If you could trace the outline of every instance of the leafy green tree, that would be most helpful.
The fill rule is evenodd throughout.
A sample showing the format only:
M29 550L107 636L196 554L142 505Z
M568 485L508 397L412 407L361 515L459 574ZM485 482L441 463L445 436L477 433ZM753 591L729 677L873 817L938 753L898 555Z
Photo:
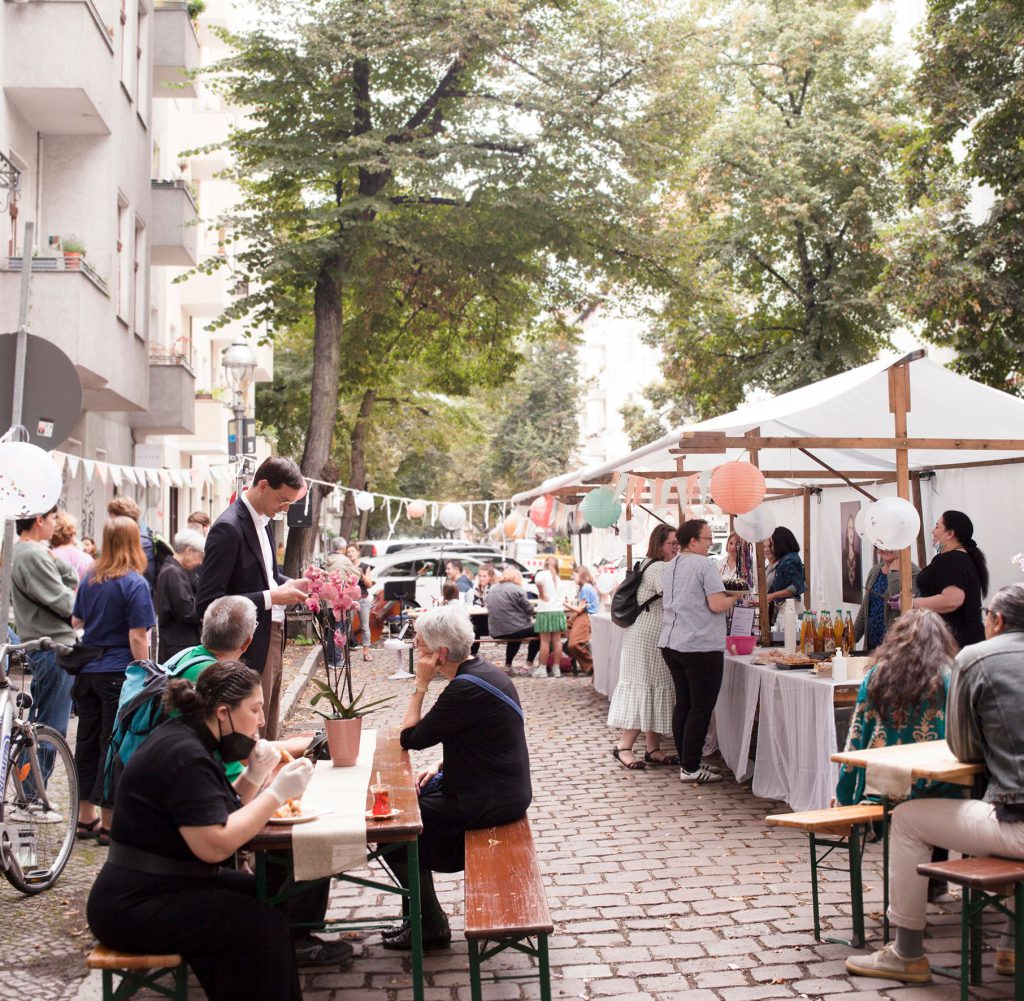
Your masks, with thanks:
M886 262L877 245L880 225L894 218L900 206L899 154L909 135L903 70L886 48L889 30L866 16L867 0L793 0L710 2L698 3L700 31L685 43L707 94L717 102L712 118L667 180L676 196L667 222L677 247L664 308L656 317L653 336L665 354L665 375L678 385L693 413L704 417L737 405L751 386L782 392L869 360L884 345L895 318L885 304L870 295Z
M638 202L637 179L622 163L640 158L631 125L642 113L645 88L660 68L660 56L642 37L640 17L605 0L565 5L549 0L399 0L384 4L334 0L311 6L301 0L261 0L255 28L230 37L236 53L218 68L220 83L230 101L251 109L250 128L234 133L229 144L245 203L228 221L238 241L237 268L251 289L221 319L248 317L258 327L291 328L312 311L313 358L301 466L307 475L322 479L331 459L340 389L361 388L348 446L348 483L361 488L366 480L365 446L378 399L386 396L400 366L428 375L424 388L453 392L506 379L515 361L515 339L542 309L564 305L593 274L616 273L644 256L632 243L631 213ZM308 533L291 533L286 561L293 571L312 547ZM222 266L216 258L202 263L201 271Z
M624 422L624 429L631 448L635 449L654 441L695 416L687 398L679 395L679 387L661 379L643 388L643 395L647 401L646 405L633 402L627 403L620 409Z
M924 337L958 352L952 368L1000 389L1024 395L1024 147L1024 65L1021 60L1024 10L1016 0L930 0L919 44L921 65L913 83L916 97L927 113L926 128L907 154L907 191L914 212L895 229L885 292L905 304L909 318L922 322ZM973 218L972 196L980 189L991 198L991 205L981 222Z

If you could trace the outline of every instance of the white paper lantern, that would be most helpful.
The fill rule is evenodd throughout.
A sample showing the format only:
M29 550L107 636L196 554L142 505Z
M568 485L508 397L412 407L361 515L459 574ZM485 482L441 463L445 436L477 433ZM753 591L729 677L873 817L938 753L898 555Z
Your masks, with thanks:
M600 594L605 595L610 593L617 586L618 582L614 573L610 572L602 572L597 575L595 583Z
M762 542L771 536L776 527L776 519L769 509L763 504L746 514L735 518L734 527L737 534L746 541L752 543Z
M58 502L62 486L62 477L49 454L41 448L26 442L0 442L0 516L8 518L22 518L47 512Z
M920 518L913 503L898 497L884 497L870 505L865 516L865 535L878 549L897 550L906 548L912 544L920 529Z
M354 502L357 510L361 512L368 512L373 510L374 506L374 498L371 493L364 491L360 491L355 494L354 498Z
M439 514L439 519L443 527L450 531L458 531L465 525L466 519L466 512L462 506L454 503L448 503L443 506Z
M868 507L860 506L854 520L854 527L855 531L859 537L863 538L865 534L865 523Z

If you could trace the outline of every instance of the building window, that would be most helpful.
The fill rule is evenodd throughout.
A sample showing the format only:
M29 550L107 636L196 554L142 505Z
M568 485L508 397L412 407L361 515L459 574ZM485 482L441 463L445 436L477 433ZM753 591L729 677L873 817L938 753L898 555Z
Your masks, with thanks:
M134 237L131 227L132 215L127 199L119 193L117 204L117 273L118 277L117 296L117 314L126 323L130 322L131 312L132 268L132 256Z
M149 91L148 85L149 75L146 71L148 52L144 52L144 43L147 37L146 9L143 3L139 3L137 8L136 35L137 42L135 50L135 79L136 111L143 120L148 121Z
M133 287L134 309L134 327L136 335L145 340L147 336L147 297L146 272L145 263L147 259L146 252L146 238L145 227L140 219L136 216L134 236Z

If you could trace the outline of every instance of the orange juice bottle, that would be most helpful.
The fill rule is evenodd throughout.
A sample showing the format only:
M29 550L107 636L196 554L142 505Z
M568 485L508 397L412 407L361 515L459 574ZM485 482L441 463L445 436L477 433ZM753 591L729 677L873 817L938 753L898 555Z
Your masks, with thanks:
M854 625L851 614L848 610L845 617L844 644L844 652L848 654L852 652L855 646L855 634Z
M812 612L808 612L803 613L802 618L799 649L802 654L807 655L814 652L816 640L816 629Z
M843 650L844 646L845 628L842 610L837 610L834 622L835 646L835 650Z
M826 610L822 612L820 628L821 646L821 650L826 653L834 653L836 648L835 639L835 633L832 621L829 612Z

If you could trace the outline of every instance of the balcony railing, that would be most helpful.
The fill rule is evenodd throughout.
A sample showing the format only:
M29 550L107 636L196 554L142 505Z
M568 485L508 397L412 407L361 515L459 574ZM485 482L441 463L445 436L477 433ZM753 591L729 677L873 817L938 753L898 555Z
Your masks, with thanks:
M149 364L157 366L182 366L194 375L194 370L191 355L191 348L167 347L159 345L150 345L149 354Z
M62 258L50 257L37 257L32 259L31 270L35 272L52 272L79 273L84 275L99 289L109 296L109 290L105 281L88 263L84 257L78 258L75 266L71 267L67 266ZM22 268L23 257L6 257L6 269L20 272Z

